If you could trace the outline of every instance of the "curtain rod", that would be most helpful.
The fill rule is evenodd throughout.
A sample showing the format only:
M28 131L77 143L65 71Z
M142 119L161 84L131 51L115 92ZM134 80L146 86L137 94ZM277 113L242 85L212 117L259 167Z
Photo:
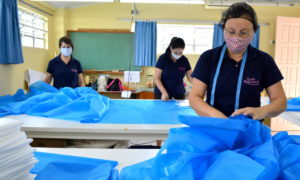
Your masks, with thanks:
M150 21L163 22L167 23L165 22L171 22L175 23L173 22L180 23L201 23L205 24L203 23L210 24L217 24L221 22L213 21L197 20L183 20L167 19L151 19L153 20L145 19L133 19L133 21ZM132 21L132 19L126 18L120 18L117 20L124 21ZM269 25L269 23L259 23L260 26L265 26Z
M52 16L54 15L46 11L31 4L26 2L23 0L19 0L19 2L36 10L50 16Z
M148 19L149 20L145 19L132 19L135 21L149 21L164 22L173 22L188 23L201 23L214 24L219 22L213 21L203 21L201 20L202 21L198 20L183 20L167 19L163 19L165 20L159 19L155 20L155 19L150 20ZM120 18L117 20L124 21L131 21L131 19L127 18L129 19L125 18Z

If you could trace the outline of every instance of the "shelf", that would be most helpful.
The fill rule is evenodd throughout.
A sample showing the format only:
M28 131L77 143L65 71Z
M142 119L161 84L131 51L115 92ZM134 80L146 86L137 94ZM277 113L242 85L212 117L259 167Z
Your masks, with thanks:
M92 70L84 70L83 73L86 74L105 74L118 75L122 75L125 73L122 71L118 72L108 71Z

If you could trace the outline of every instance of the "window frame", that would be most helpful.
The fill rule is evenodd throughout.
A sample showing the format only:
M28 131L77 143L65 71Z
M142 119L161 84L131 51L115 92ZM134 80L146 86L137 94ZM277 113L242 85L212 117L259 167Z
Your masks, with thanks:
M186 46L184 54L191 55L196 55L201 54L205 51L199 52L197 52L196 49L202 46L206 47L207 50L212 48L213 40L213 33L214 29L213 24L169 24L159 23L161 24L157 24L157 54L161 54L165 52L165 50L169 44L172 37L174 36L183 38L185 42L185 46ZM175 27L189 28L193 31L193 35L189 36L192 38L192 42L186 39L190 39L180 35L176 35L176 33L172 33L171 37L168 37L168 40L162 39L161 41L161 37L165 35L164 34L160 34L163 28L173 28L171 27L177 28ZM196 31L199 29L209 29L210 33L208 37L204 43L196 43L196 38L202 36L198 36L198 34ZM192 47L192 51L187 50L187 46L188 47ZM171 31L165 30L169 33Z
M18 8L18 12L19 22L20 32L22 44L23 47L28 47L42 49L48 49L48 18L35 12L29 10L25 8L19 6ZM25 44L22 39L24 38L22 37L27 37L32 39L32 45L25 45ZM33 19L30 21L28 21L21 17L23 14L31 17ZM29 33L21 30L25 27L26 28L32 29L32 31L33 32ZM39 40L43 41L43 47L38 47L37 45L37 41L41 41ZM40 24L33 22L37 20L43 22ZM43 37L40 37L36 34L41 32L42 36ZM42 28L41 28L37 26L42 26Z

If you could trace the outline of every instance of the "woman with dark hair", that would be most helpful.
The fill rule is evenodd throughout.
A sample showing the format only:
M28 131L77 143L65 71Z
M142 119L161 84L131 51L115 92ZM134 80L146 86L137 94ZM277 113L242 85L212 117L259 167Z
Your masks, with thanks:
M222 46L209 50L202 54L198 62L192 75L193 79L193 86L189 98L191 107L200 115L204 116L224 118L241 114L249 116L256 120L273 117L278 115L286 109L286 97L281 82L283 77L271 56L249 45L258 26L256 14L252 7L245 3L235 3L228 8L223 14L222 20L223 26L223 31L225 42ZM265 89L270 99L270 104L264 106L260 106L260 95L263 89ZM206 103L203 99L206 94Z
M44 81L47 83L51 84L51 82L53 78L54 80L53 86L57 88L58 89L64 87L71 87L73 88L86 86L83 79L81 63L73 57L71 56L73 48L73 44L71 40L67 37L62 37L59 41L60 54L49 62L48 65L46 77Z
M155 87L154 91L156 99L166 100L174 98L175 99L185 99L185 89L184 85L183 80L186 74L188 80L191 82L191 73L192 73L190 64L187 58L183 54L182 56L185 46L184 39L177 37L173 37L165 53L160 56L156 64L155 72L154 77Z

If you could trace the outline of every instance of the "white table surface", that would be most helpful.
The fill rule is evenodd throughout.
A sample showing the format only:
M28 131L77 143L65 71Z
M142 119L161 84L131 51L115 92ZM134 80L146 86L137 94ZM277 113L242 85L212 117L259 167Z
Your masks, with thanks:
M283 113L279 115L279 117L284 119L298 126L300 126L300 111L287 111L283 112Z
M26 132L27 136L31 138L46 138L69 139L86 139L109 140L163 140L167 139L168 133L170 128L181 127L186 126L181 124L173 124L168 125L164 124L161 125L157 124L112 124L90 123L82 123L74 121L62 120L40 117L31 116L23 114L19 115L6 116L5 118L15 119L23 122L21 129Z
M126 166L132 165L149 159L155 157L157 153L160 150L156 149L97 149L75 148L35 148L37 152L43 152L61 154L66 155L79 156L84 157L101 159L118 161L118 165L116 168L120 170Z

